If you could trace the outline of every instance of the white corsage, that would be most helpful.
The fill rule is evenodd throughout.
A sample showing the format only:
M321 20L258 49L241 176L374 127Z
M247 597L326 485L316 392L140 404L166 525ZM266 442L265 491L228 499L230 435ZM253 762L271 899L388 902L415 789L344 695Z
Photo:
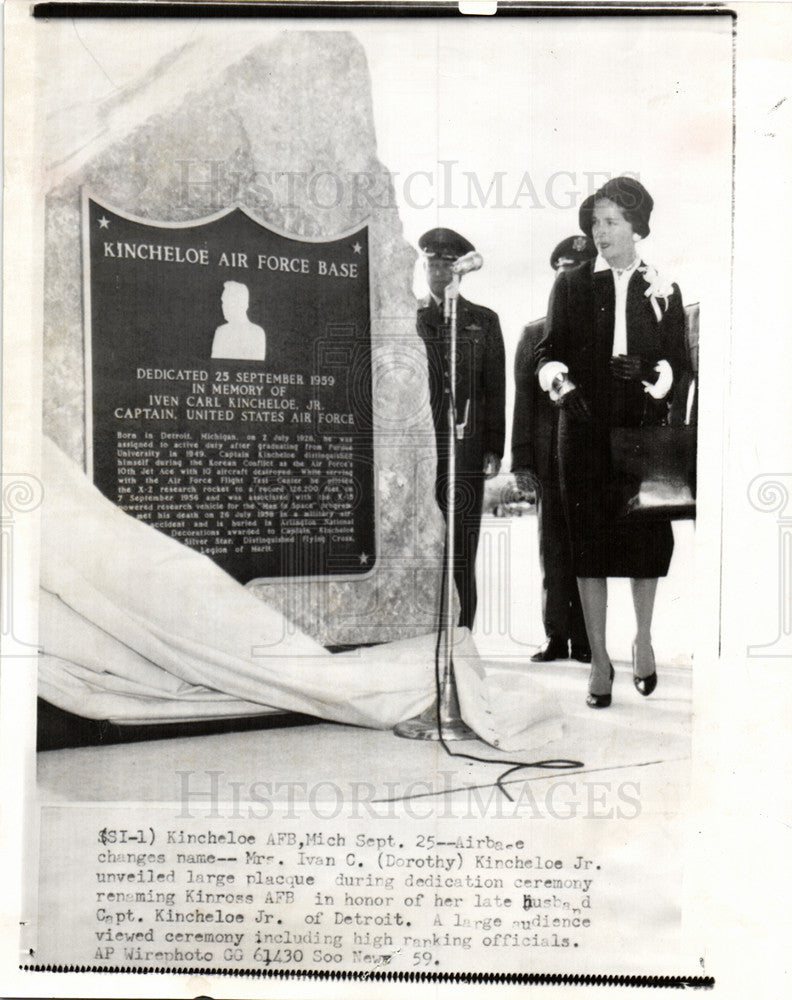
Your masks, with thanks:
M644 293L646 297L650 299L654 313L658 322L660 322L663 314L668 309L668 301L673 292L673 283L662 277L652 265L643 265L638 268L649 286ZM659 304L662 299L662 306Z

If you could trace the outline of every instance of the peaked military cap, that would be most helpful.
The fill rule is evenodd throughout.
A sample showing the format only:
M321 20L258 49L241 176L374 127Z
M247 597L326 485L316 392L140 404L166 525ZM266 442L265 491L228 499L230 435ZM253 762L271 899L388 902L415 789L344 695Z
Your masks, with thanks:
M594 258L597 253L595 245L588 236L578 235L570 236L560 242L553 251L550 258L550 265L555 271L561 259L572 260L577 264Z
M445 228L434 228L423 234L419 241L419 249L430 259L442 259L454 261L475 249L472 243L455 231Z

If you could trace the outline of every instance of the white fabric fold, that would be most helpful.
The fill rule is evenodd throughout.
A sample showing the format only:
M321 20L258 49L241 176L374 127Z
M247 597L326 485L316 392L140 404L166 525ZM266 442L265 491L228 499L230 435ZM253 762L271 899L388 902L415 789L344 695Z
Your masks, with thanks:
M461 713L466 722L482 740L499 749L511 754L526 750L531 750L561 737L564 731L562 714L557 699L539 684L529 681L524 667L511 663L493 663L470 657L458 657L453 660Z
M75 465L45 439L43 459L45 498L42 507L42 588L74 613L69 623L46 596L42 604L41 643L44 653L66 662L104 664L105 673L126 677L132 687L151 679L151 665L172 676L159 679L164 693L173 698L174 682L218 691L240 700L359 725L387 728L428 706L433 698L434 635L366 650L333 655L225 573L209 559L126 514L101 495ZM91 626L91 639L76 634L79 618Z
M385 729L426 709L434 701L436 635L430 634L334 655L229 576L211 560L128 515L105 498L58 448L45 438L43 457L44 499L42 511L40 644L43 650L40 668L40 694L54 705L83 716L121 722L148 722L243 715L274 709L304 713L339 722ZM498 705L490 704L493 694L481 680L486 675L468 629L455 629L454 656L461 701L472 707L470 724L488 743L498 739L498 726L505 726L508 739L533 718L547 716L546 700L530 693L526 677L513 704L533 702L539 709L516 724L505 708L510 699L497 691Z

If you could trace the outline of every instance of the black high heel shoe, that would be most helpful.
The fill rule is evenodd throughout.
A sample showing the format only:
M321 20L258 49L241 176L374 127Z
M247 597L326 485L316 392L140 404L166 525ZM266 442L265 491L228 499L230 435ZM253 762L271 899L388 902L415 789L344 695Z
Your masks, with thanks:
M612 701L612 696L611 692L604 694L595 694L589 691L586 701L587 706L591 708L606 708L610 706ZM611 663L610 668L610 682L612 686L615 676L615 672Z
M654 654L650 646L653 669L652 673L645 677L636 676L636 646L634 642L632 649L632 656L633 678L635 688L641 695L647 697L652 694L656 688L658 679L657 675Z

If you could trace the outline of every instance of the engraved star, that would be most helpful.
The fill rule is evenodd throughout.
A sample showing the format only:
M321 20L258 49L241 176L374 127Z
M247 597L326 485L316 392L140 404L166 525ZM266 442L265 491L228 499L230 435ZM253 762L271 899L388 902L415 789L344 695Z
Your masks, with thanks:
M104 216L98 220L100 228L105 229L109 228L109 220Z
M360 243L356 242L353 246L353 250L355 254L360 254L362 251L362 247Z
M360 554L359 559L361 565L367 565L369 561L369 555L364 552Z

